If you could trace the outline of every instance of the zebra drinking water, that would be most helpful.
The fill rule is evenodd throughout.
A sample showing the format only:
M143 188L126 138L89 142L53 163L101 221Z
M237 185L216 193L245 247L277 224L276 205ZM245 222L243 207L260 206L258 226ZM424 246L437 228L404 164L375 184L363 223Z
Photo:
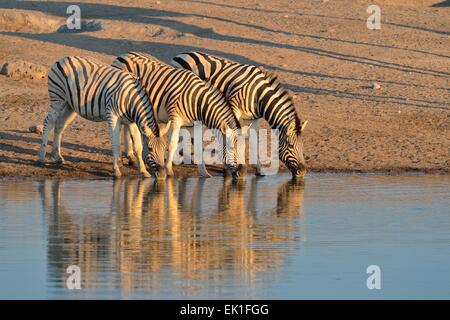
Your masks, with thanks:
M172 66L192 71L204 80L209 82L215 88L219 89L227 98L237 118L251 121L251 125L255 130L259 130L259 119L263 118L268 122L271 128L279 130L279 158L292 173L295 178L303 178L306 171L303 153L303 145L300 136L306 125L307 121L302 123L295 109L292 97L275 76L255 66L237 63L223 58L199 52L189 52L177 55L171 62ZM258 158L256 169L258 175L261 171L261 164Z
M224 136L227 142L223 144L223 157L234 178L238 178L240 174L240 167L237 163L237 136L240 126L226 99L220 91L213 88L206 82L190 71L175 68L159 61L143 53L130 52L116 58L112 66L129 72L137 76L145 89L154 108L154 112L158 122L168 122L168 126L171 126L171 136L169 146L169 154L166 167L168 175L173 175L172 163L178 143L180 128L199 120L210 129L218 129L222 135L218 134L217 137L220 141ZM199 166L200 175L209 176L203 161Z
M37 160L42 163L45 161L46 148L49 132L54 128L54 137L52 155L56 161L62 163L64 160L60 152L60 147L63 131L75 118L77 114L90 121L107 121L109 125L113 156L113 169L115 177L120 177L121 173L119 168L120 148L120 124L129 125L130 133L136 142L134 151L138 162L140 173L145 177L150 177L142 158L142 145L141 134L144 139L144 148L150 150L145 159L155 176L162 179L166 176L164 166L164 155L166 144L164 136L168 130L161 130L155 120L152 106L144 90L137 79L132 75L112 67L99 64L93 60L75 56L70 56L62 59L53 64L48 73L48 91L50 99L50 105L47 117L44 121L44 127L42 141Z

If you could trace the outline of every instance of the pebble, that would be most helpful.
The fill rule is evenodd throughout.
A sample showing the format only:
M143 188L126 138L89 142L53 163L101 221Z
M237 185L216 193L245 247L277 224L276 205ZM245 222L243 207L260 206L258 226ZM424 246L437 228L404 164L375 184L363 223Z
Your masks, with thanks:
M43 125L34 125L30 127L29 128L29 132L34 133L41 135L42 135L43 131Z
M376 82L373 82L372 84L372 88L375 90L381 89L381 85Z

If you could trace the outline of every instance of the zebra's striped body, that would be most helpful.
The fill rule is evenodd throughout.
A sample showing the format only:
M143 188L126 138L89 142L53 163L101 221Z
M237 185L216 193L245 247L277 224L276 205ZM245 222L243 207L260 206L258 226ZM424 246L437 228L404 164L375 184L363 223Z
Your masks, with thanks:
M140 172L145 176L149 176L142 159L142 150L141 133L146 141L145 147L155 150L149 154L147 160L154 169L163 168L165 144L162 138L163 133L159 128L153 113L153 108L145 92L137 78L130 74L109 66L102 65L82 57L70 56L57 61L50 69L48 75L48 89L50 101L50 106L48 114L44 122L44 130L38 161L43 162L45 158L45 152L49 132L55 127L55 135L52 154L58 162L64 162L60 152L61 137L64 130L74 119L78 113L84 118L93 121L107 121L109 125L113 152L113 167L115 177L120 176L120 170L118 165L120 140L120 124L129 125L133 139L139 141L135 150ZM155 174L161 178L165 177L165 172L156 170Z
M217 129L225 136L228 129L232 134L227 136L227 144L233 148L224 148L224 157L234 176L239 175L237 168L237 132L240 127L238 122L226 99L220 91L215 89L192 72L172 67L142 53L131 52L119 57L113 62L112 66L125 70L137 76L144 87L155 110L158 122L169 122L172 128L167 164L168 174L173 174L172 167L172 162L177 145L180 127L192 124L195 121L200 121L210 129Z
M303 177L305 170L305 162L303 156L303 149L300 134L306 123L302 124L298 116L291 96L274 75L269 74L258 67L234 62L226 59L199 52L181 53L173 59L171 64L179 68L190 70L206 81L210 82L212 86L222 91L228 100L237 118L252 121L255 129L259 129L259 118L265 119L273 129L278 129L280 134L280 144L279 157L294 175ZM258 160L257 171L260 171L260 164Z

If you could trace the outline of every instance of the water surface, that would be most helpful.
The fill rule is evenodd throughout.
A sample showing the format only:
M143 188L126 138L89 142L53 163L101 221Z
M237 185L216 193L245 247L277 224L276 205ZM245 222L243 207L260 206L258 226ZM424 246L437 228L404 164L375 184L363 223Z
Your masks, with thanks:
M450 177L434 175L418 176L344 175L310 174L304 186L291 183L288 175L282 174L273 177L257 178L249 175L244 183L234 184L221 178L201 179L193 178L169 180L164 183L134 179L88 181L80 180L0 181L0 299L82 299L89 298L112 299L198 299L235 299L368 298L450 298ZM68 265L77 265L81 268L82 290L68 290L66 285ZM368 290L366 284L368 265L378 265L381 269L381 290Z

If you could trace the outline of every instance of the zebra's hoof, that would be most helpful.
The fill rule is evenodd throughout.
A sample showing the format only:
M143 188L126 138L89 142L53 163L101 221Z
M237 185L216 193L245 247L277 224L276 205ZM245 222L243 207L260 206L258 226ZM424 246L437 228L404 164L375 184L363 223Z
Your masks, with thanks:
M200 177L205 178L210 178L213 176L207 172L200 172Z
M38 166L45 166L45 160L43 159L37 159L36 162Z
M151 178L151 174L147 172L141 172L141 177L144 178Z
M136 167L137 165L137 161L135 157L127 156L128 162L128 166L131 167Z
M115 179L117 179L121 178L122 175L120 171L114 171L114 175L113 175Z

